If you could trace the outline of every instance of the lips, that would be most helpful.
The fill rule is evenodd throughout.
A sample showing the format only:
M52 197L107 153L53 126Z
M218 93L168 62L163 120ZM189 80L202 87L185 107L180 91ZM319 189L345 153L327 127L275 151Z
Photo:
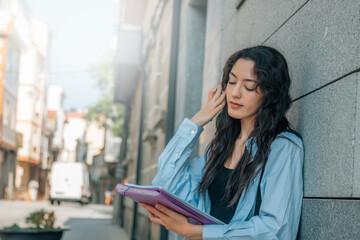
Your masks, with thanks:
M230 104L231 108L236 109L243 107L243 105L235 103L231 101L230 100Z

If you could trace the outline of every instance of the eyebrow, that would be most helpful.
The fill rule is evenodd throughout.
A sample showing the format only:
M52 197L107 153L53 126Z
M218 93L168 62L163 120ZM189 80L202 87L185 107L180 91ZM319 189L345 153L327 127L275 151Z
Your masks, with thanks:
M249 82L253 82L257 83L257 81L252 79L243 79L243 81ZM236 75L232 72L229 73L236 78L237 79L238 79Z

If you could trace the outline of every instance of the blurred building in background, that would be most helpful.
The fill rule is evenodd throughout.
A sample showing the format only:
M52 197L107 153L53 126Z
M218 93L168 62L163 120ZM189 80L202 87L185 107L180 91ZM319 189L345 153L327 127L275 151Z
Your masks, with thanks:
M42 115L47 117L43 119L42 132L42 144L40 149L41 163L41 169L39 179L39 193L43 199L48 199L49 195L49 184L50 174L52 163L58 160L59 156L62 152L63 146L63 128L65 121L65 115L64 111L63 104L64 93L62 87L53 85L49 85L47 89L46 100L46 109L43 110L45 111Z
M69 112L67 115L67 119L64 132L64 142L65 146L62 156L62 161L73 162L84 162L89 168L92 197L92 202L99 204L105 204L105 195L107 183L110 181L112 185L115 185L115 167L119 157L121 139L114 136L113 132L112 123L109 119L105 119L105 116L99 116L105 123L106 121L107 129L98 122L94 120L84 120L85 113Z
M65 96L63 88L59 86L49 85L49 53L51 38L51 32L46 24L32 17L25 0L0 0L0 198L29 200L28 187L30 180L38 185L37 199L48 199L51 164L56 161L69 162L83 162L87 164L91 173L93 195L96 203L104 203L106 189L115 184L115 167L119 159L120 145L121 139L113 135L113 123L104 117L107 126L107 130L97 122L85 120L86 111L65 113L63 100Z
M91 121L87 123L87 128L84 134L83 139L86 141L87 151L83 158L86 162L89 167L90 178L92 197L93 203L104 203L102 196L103 189L102 188L101 180L107 176L108 171L104 162L104 155L105 133L105 128L95 121ZM104 119L104 116L100 117Z
M18 170L23 174L17 177L21 178L19 188L26 189L27 185L30 180L35 180L39 182L40 189L44 190L46 179L46 175L42 172L47 168L46 163L43 167L42 157L48 153L44 151L44 138L46 138L46 129L47 109L46 104L47 86L49 81L48 74L49 61L50 33L47 25L35 19L30 19L30 45L21 53L18 97L17 118L16 128L23 136L23 143L18 152ZM40 190L39 194L41 196L45 193Z
M76 152L77 140L82 138L84 136L86 129L86 120L84 119L85 113L79 112L67 112L66 115L66 123L64 126L64 148L61 157L61 161L64 162L75 162L76 160Z
M12 155L16 156L16 137L15 128L22 138L22 144L18 147L16 172L7 165L6 169L7 173L2 174L2 179L7 174L11 180L16 174L15 182L16 189L15 193L16 197L20 197L26 198L27 185L31 179L38 181L43 191L45 184L41 173L42 165L42 156L47 154L47 150L43 144L43 139L46 135L46 126L44 125L47 117L46 104L46 88L48 80L48 71L49 49L51 37L48 27L43 23L31 17L30 13L25 1L21 0L12 1L2 0L0 3L0 7L2 18L1 24L3 29L7 28L7 39L3 39L6 50L6 58L2 59L6 70L3 75L5 84L2 93L4 97L1 101L3 116L2 124L3 128L2 135L6 140L8 147L12 146L13 153L6 151L5 158L10 160ZM10 188L11 192L15 188ZM40 191L40 196L44 193ZM7 159L4 163L9 162Z
M114 125L109 118L107 121L107 126L108 126L105 130L105 140L104 144L105 144L103 152L103 164L107 170L106 175L101 176L101 180L100 178L102 192L101 194L102 200L101 198L101 203L105 203L110 204L113 200L115 192L112 192L117 182L116 175L116 167L119 162L120 150L122 139L114 135ZM107 202L105 196L107 191L112 193L111 197L108 196L109 200ZM94 165L93 168L96 169Z
M87 164L89 167L91 184L92 190L93 202L99 204L104 204L105 202L106 183L111 181L112 189L115 184L115 167L119 157L121 139L113 135L112 123L109 119L105 120L108 127L104 128L94 121L88 123L86 133L84 136L85 142L78 141L78 146L86 146L87 150L85 159ZM83 154L79 152L79 157Z
M120 158L117 170L118 181L149 185L156 172L157 158L183 119L192 117L207 101L209 89L218 87L222 76L222 69L229 56L237 50L256 45L267 45L278 49L287 59L292 79L291 93L293 102L287 117L295 129L303 136L305 147L304 180L304 196L299 239L356 239L360 234L357 224L359 220L360 190L359 133L359 62L360 50L358 38L360 31L358 27L360 3L355 0L325 4L322 0L299 1L220 1L194 0L174 1L156 0L144 1L118 0L118 32L115 89L115 101L126 104L126 111ZM168 234L156 224L150 222L145 211L132 201L119 196L115 203L114 221L119 223L133 239L178 239L174 233ZM192 156L203 154L214 133L216 120L206 125Z
M18 100L18 95L19 77L21 53L29 46L30 40L28 36L29 26L27 21L28 17L26 6L21 5L17 6L9 1L0 1L0 117L0 194L0 198L4 198L13 199L15 194L16 159L17 149L21 143L17 141L21 135L17 134L16 129L16 111Z
M93 164L93 159L96 155L100 154L103 149L104 149L105 139L105 128L98 123L94 121L92 121L87 123L86 132L85 130L84 137L85 141L86 139L87 147L87 152L84 161L89 165Z
M64 126L66 122L66 117L64 107L64 97L65 99L64 89L60 86L50 84L48 88L48 92L47 97L48 101L47 105L48 113L48 118L49 124L53 125L54 131L53 133L52 146L53 161L61 161L62 151L64 147Z

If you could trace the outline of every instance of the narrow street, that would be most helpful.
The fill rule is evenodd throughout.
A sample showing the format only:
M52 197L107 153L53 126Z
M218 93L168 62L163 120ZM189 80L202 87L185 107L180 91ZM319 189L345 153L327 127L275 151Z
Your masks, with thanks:
M61 240L76 240L80 239L95 240L103 239L110 240L114 239L121 240L127 240L129 239L123 230L116 225L112 225L111 221L113 208L112 206L91 204L82 206L77 203L69 203L63 202L60 206L56 205L52 205L47 201L39 201L30 203L23 201L8 201L0 200L0 228L11 225L15 223L21 226L26 226L25 221L25 217L31 212L43 209L47 211L55 211L56 222L55 223L55 227L63 227L70 228L70 231L66 231Z

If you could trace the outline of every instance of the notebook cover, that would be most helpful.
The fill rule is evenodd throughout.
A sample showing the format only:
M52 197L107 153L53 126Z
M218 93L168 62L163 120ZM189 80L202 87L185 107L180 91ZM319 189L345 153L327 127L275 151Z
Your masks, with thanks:
M224 223L208 214L199 210L195 207L189 204L159 187L151 186L143 186L131 184L122 184L120 183L116 185L115 190L119 193L137 202L146 204L154 206L158 203L167 207L187 217L191 223L198 224L206 225L211 224L224 224Z

